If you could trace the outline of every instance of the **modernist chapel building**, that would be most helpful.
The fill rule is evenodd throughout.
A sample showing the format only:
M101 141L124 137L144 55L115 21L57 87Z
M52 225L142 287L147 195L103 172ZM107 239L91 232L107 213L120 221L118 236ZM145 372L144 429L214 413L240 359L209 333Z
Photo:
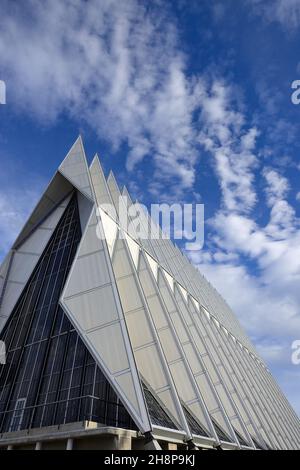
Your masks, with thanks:
M97 155L88 167L81 138L78 138L57 171L3 262L0 271L0 339L6 346L6 363L0 366L0 449L254 449L300 449L300 421L268 369L245 334L236 318L222 297L169 239L134 238L121 224L118 216L120 195L132 203L125 187L121 192L112 173L106 180ZM117 212L115 218L105 210L104 204L113 204ZM144 210L142 218L145 228L151 224L150 216Z

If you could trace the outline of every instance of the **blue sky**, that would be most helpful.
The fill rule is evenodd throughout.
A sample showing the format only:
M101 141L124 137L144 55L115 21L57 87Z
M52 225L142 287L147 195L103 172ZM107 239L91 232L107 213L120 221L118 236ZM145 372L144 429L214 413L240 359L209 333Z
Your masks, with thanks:
M113 169L121 184L125 183L133 195L146 203L163 201L200 202L205 204L205 244L202 251L189 253L191 259L223 295L236 313L260 353L268 364L296 410L300 414L300 367L291 363L291 343L300 337L300 239L299 222L300 188L299 181L300 107L291 103L291 83L300 77L300 57L299 52L300 0L176 1L59 0L15 2L2 0L0 31L0 79L5 80L7 88L7 104L0 107L0 257L4 255L43 189L78 134L82 134L89 159L98 151L105 170Z

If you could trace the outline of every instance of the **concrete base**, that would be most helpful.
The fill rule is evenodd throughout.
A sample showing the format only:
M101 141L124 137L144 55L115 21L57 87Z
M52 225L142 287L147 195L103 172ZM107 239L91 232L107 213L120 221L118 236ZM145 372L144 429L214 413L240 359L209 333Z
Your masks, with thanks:
M172 443L168 443L168 450L171 451L177 451L178 447L177 444Z
M155 428L153 434L149 433L145 436L136 431L119 428L104 426L98 423L87 421L56 426L52 426L21 431L0 434L0 449L15 450L19 449L38 450L132 450L166 450L175 451L186 446L183 433L165 429Z

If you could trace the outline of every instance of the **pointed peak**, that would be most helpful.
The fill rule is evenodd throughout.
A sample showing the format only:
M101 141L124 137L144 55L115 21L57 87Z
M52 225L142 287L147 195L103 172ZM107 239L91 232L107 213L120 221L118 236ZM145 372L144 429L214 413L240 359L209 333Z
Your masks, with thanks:
M95 164L98 163L96 164L100 164L100 160L97 152L94 156L90 165L90 167Z
M102 167L101 163L100 158L97 152L96 152L92 160L92 163L91 164L95 163L96 161L97 163L100 167Z
M121 195L119 187L114 174L111 169L109 175L107 179L107 183L110 188L112 191L116 191L120 193Z
M112 170L111 169L108 176L108 180L112 180L112 181L116 182L116 179L114 174Z
M79 136L74 143L61 164L58 169L59 172L75 186L78 190L91 199L93 199L88 170L88 166L81 136Z
M99 206L113 203L106 179L97 153L94 157L90 166L90 173L92 181L93 186L95 191L96 199Z
M81 136L82 135L79 135L71 147L66 156L62 162L59 167L59 170L64 167L68 165L70 165L74 163L74 161L86 160L83 143Z
M130 203L131 204L132 204L132 200L128 190L127 189L127 188L124 184L122 191L122 195L127 197L127 198Z
M90 169L91 171L96 173L99 172L103 175L104 175L104 172L101 164L100 159L97 153L96 153L90 165Z

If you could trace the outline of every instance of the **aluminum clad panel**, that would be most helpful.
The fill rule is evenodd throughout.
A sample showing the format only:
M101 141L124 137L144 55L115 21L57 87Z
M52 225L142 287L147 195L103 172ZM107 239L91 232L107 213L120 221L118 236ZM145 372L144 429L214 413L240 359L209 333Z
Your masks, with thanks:
M128 328L130 332L130 336L132 344L134 349L138 348L153 341L153 337L150 331L148 322L145 315L144 309L143 308L126 315L126 323Z
M192 344L188 343L183 345L183 348L186 355L188 359L189 364L192 370L193 374L197 374L203 372L203 368Z
M186 403L193 400L197 400L196 390L191 385L191 381L184 366L183 362L178 362L175 364L170 364L170 368L179 394L181 399Z
M103 211L100 208L99 213L99 214L101 218L101 222L103 227L104 232L106 241L107 243L110 256L112 256L114 248L118 235L118 229L119 231L117 224L112 219L112 218Z
M155 391L162 388L167 387L169 384L162 366L160 357L158 353L155 345L149 345L141 349L135 350L135 356L138 364L138 368L147 381Z
M129 236L124 232L122 233L125 233L125 238L128 245L129 250L134 264L136 269L137 269L139 261L140 247L138 243L136 242Z
M206 374L201 374L196 377L196 380L199 387L204 398L206 405L207 406L209 411L211 411L219 408L219 406L214 395L213 396L212 391L210 385L206 376Z
M24 253L35 254L39 256L41 255L49 239L49 235L51 235L53 230L49 229L45 229L42 227L40 227L35 230L35 232L20 246L18 251ZM58 209L60 216L62 215L64 209ZM57 222L57 217L50 217Z
M151 256L146 253L145 253L150 267L154 276L157 282L158 276L158 265L156 261Z
M123 308L125 312L126 312L142 308L143 306L135 281L132 275L124 278L119 278L117 282L119 292ZM114 266L119 264L117 260L114 262Z
M112 203L109 191L108 191L106 182L100 162L97 154L96 154L91 164L90 168L90 172L93 185L95 192L98 205L100 206Z
M161 305L157 296L152 296L147 298L147 303L151 312L154 321L157 329L160 329L165 327L169 325L168 324L166 317L162 314L162 309Z
M40 256L39 254L25 254L17 252L14 255L9 275L9 282L13 282L22 283L24 286L27 281L34 268L37 263Z
M118 314L116 305L110 285L107 285L94 290L82 293L80 296L75 296L64 300L69 309L73 312L76 317L81 328L85 331L89 330L93 328L100 327L110 322L118 320Z
M79 256L76 261L72 270L72 282L69 283L64 295L64 299L72 296L104 285L110 283L110 276L106 265L105 256L103 251L91 253L90 255Z
M93 199L92 190L90 184L89 174L85 156L84 149L82 143L81 137L79 137L74 144L67 155L64 160L59 167L59 172L65 176L76 188L84 194L88 196L92 201Z
M129 368L129 364L126 350L121 330L119 324L112 324L87 333L87 337L99 355L103 358L105 358L105 363L111 374L115 374L126 370Z
M163 346L164 353L168 362L175 361L176 361L182 358L182 356L171 332L169 329L163 329L158 332L160 341Z

